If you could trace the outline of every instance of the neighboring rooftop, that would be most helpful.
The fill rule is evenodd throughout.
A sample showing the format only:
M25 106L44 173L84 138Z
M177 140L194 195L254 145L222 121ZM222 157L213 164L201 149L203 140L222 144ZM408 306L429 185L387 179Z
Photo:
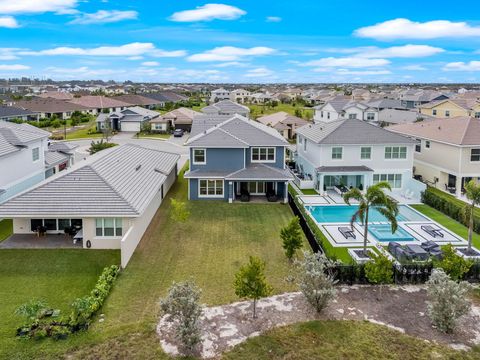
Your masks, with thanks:
M161 91L163 92L151 93L143 93L139 95L155 100L155 101L159 102L166 103L170 102L175 103L188 100L188 97L173 92L167 91Z
M291 125L302 126L308 124L308 121L298 117L294 116L283 111L272 114L263 116L258 118L257 121L258 121L265 125L273 127L280 131L281 127L277 127L278 124Z
M193 118L199 115L201 115L202 114L189 108L182 107L177 109L176 109L166 113L161 116L166 120L172 120L177 124L192 124L193 120Z
M251 111L248 107L237 103L230 100L223 100L205 107L200 110L206 114L227 114L231 115L236 114L247 114Z
M32 116L37 114L35 112L30 110L26 110L20 107L10 106L1 106L0 104L0 119L3 118L9 118L17 116L19 117L26 116Z
M0 120L0 157L20 150L24 146L30 142L37 140L45 139L49 137L50 133L33 126L25 123L19 124L6 121Z
M82 96L78 98L74 98L68 102L76 104L83 106L87 108L99 109L112 108L118 108L127 107L131 104L112 98L103 96L96 96L91 95L87 96Z

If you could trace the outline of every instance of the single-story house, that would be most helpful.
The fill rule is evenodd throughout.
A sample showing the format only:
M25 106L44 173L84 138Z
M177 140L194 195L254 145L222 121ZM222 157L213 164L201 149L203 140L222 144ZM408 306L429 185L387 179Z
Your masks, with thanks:
M108 122L111 129L115 131L132 132L137 132L141 131L143 124L159 117L160 113L137 106L133 107L130 107L117 112L99 114L96 120L98 131L102 131Z
M283 111L272 114L263 116L256 120L265 125L272 127L278 131L287 139L293 139L296 134L296 129L305 125L309 122L299 117L294 116Z
M63 234L66 228L75 227L78 231L76 237L81 237L85 249L121 249L121 266L126 266L149 224L170 188L176 180L179 155L146 148L131 144L127 144L100 152L87 159L81 166L51 177L37 186L15 197L0 205L0 218L13 219L13 236L20 234L37 239L35 234L40 226L47 234Z
M190 132L192 127L193 119L196 115L197 116L202 114L191 109L182 107L171 111L162 115L163 120L169 128L180 129Z
M0 120L10 121L14 120L18 120L29 121L38 120L39 114L35 112L30 110L26 110L22 108L12 106L8 106L0 105Z

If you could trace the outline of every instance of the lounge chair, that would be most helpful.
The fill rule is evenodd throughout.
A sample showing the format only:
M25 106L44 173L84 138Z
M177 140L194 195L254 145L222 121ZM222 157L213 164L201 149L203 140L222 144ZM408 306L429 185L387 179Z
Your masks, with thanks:
M412 260L413 256L411 252L406 249L402 248L403 247L399 247L395 249L395 258L400 261L408 260Z
M432 241L428 241L421 243L420 247L421 246L425 251L429 252L433 250L440 250L440 246L436 243Z
M354 232L351 228L347 227L338 227L338 231L343 235L345 239L349 239L347 238L351 237L354 239L356 239L356 236Z
M424 231L428 234L435 238L438 237L444 237L444 235L442 232L442 230L437 228L437 229L430 225L422 225L421 228Z
M395 257L396 257L397 251L397 249L401 248L401 245L399 243L395 242L389 242L388 247L388 251Z
M408 244L406 247L408 251L412 254L413 259L423 261L428 260L429 256L429 253L423 249L420 245L414 244Z

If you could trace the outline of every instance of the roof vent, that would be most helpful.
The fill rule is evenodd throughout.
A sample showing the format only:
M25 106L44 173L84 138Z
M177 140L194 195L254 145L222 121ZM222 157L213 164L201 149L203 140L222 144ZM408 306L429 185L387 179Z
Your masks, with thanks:
M135 170L138 171L140 170L141 166L141 164L140 164L136 166Z
M160 173L164 175L168 175L169 174L165 172L158 168L154 168L154 172Z

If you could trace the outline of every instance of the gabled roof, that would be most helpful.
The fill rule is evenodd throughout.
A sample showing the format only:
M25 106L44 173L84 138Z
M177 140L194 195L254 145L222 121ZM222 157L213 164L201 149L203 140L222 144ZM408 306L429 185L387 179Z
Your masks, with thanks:
M90 109L88 107L75 103L69 101L52 99L53 98L37 98L30 100L23 100L15 102L16 106L36 112L53 113L69 112L86 110Z
M35 112L21 108L12 106L1 106L0 104L0 118L5 117L11 117L20 116L18 117L30 115L35 115Z
M176 154L149 149L130 144L126 144L97 154L102 158L97 158L89 164L61 173L57 176L52 177L31 190L27 191L0 205L0 213L2 217L77 216L81 217L106 216L118 216L133 217L140 216L156 195L169 174L175 166L180 156Z
M167 120L172 120L177 124L192 124L194 116L201 115L201 113L188 108L182 107L180 108L176 109L166 113L162 115L163 118Z
M213 104L205 107L201 109L202 112L208 114L216 114L220 113L225 114L233 114L238 113L242 114L250 112L250 109L246 106L237 103L230 100L223 100Z
M433 119L415 123L396 125L388 127L389 130L406 135L416 137L458 145L469 146L467 145L480 146L480 119L469 117L453 117L451 118L443 118Z
M173 92L167 91L161 91L163 92L151 93L144 93L140 94L140 95L154 100L158 102L172 102L174 103L188 100L188 98L187 97Z
M447 99L443 100L435 101L425 104L422 105L421 108L433 108L437 106L446 102L449 102L463 109L467 110L471 110L475 106L480 104L476 99Z
M63 141L59 141L57 142L52 142L49 146L49 151L57 151L65 153L70 153L79 146L77 144Z
M131 105L143 105L141 106L150 105L154 105L158 103L157 101L151 98L145 96L134 94L126 94L122 95L114 96L113 99L121 101L127 103Z
M50 133L41 129L26 123L17 124L15 123L0 120L0 136L2 136L9 142L13 145L20 146L36 140L44 139L50 136Z
M68 160L69 156L62 152L56 151L46 151L45 154L45 162L46 168L49 168L56 165Z
M258 118L257 121L261 122L262 124L271 126L278 129L277 124L291 125L294 124L297 126L301 126L306 125L308 121L295 116L289 114L283 111L272 114L263 116Z
M84 96L70 100L68 101L71 103L76 104L84 106L88 108L101 109L106 108L127 107L131 104L121 101L117 100L113 98L102 96Z
M389 131L385 129L368 123L362 120L352 119L346 119L329 122L321 122L314 124L307 125L297 129L297 133L305 137L318 144L340 145L355 144L406 144L415 143L415 141L407 137Z

